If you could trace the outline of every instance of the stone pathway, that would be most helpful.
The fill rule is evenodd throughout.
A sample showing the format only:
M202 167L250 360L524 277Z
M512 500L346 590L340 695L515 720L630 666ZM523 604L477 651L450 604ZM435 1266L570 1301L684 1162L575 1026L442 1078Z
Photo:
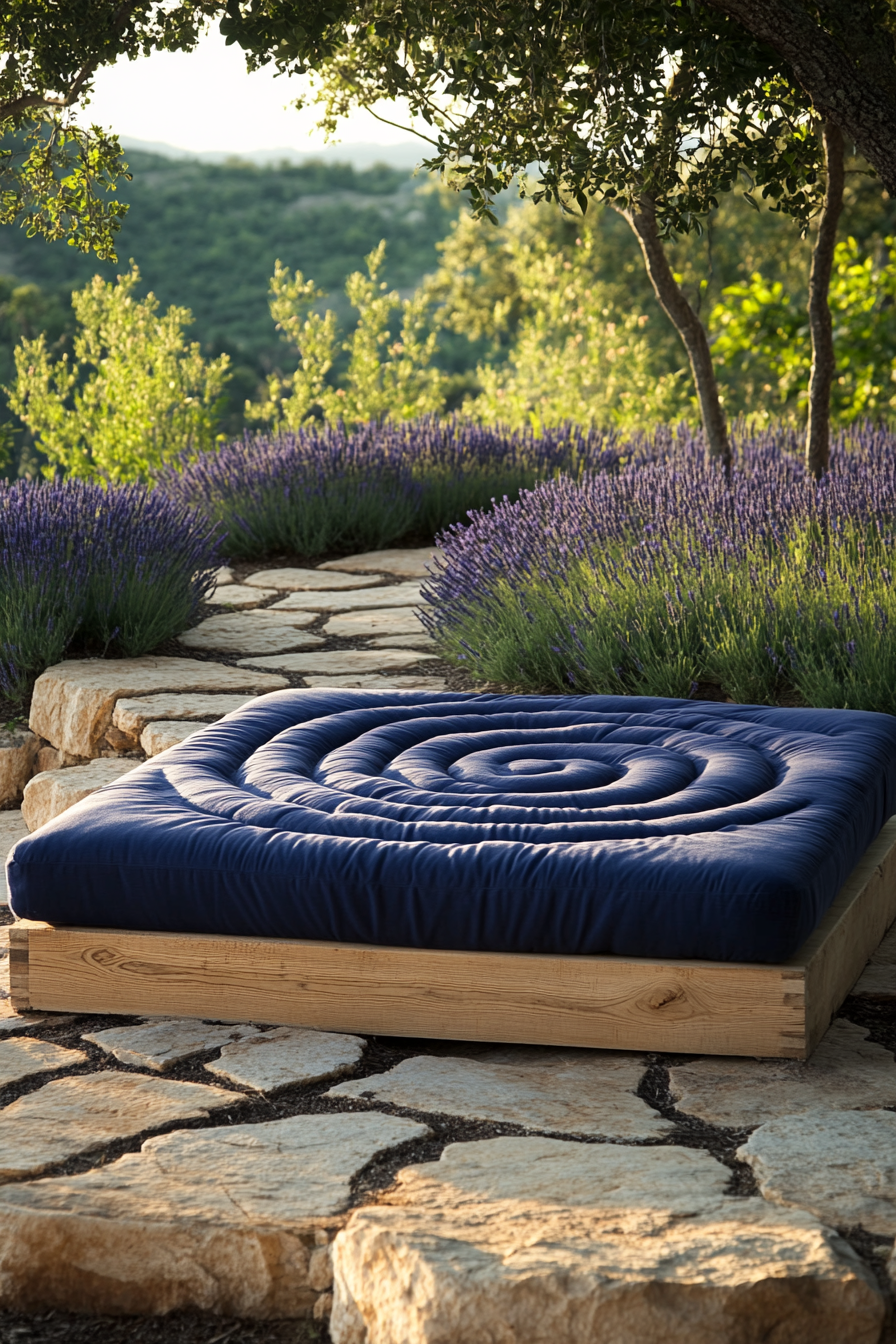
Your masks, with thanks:
M380 1039L253 1024L11 1013L5 945L0 936L0 1344L9 1339L230 1341L356 1344L704 1344L884 1344L896 1264L896 928L883 944L809 1063L645 1055ZM63 663L40 680L31 727L0 741L0 780L19 781L0 815L0 850L93 790L263 693L290 685L441 690L447 681L415 613L429 552L389 551L303 568L222 570L206 619L179 641L185 656ZM161 1335L112 1332L117 1313L169 1313ZM308 1318L281 1336L277 1318ZM54 1333L32 1332L51 1310Z

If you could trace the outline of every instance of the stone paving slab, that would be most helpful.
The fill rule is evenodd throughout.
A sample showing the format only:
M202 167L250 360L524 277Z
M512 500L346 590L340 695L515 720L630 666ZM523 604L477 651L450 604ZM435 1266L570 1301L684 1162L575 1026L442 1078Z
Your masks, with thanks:
M5 875L5 864L7 856L17 841L30 833L20 809L5 811L0 811L0 905L8 903L8 893Z
M325 573L321 569L289 567L258 571L244 580L244 585L293 592L312 592L318 590L343 590L362 589L384 582L384 574L363 575L337 572L324 567Z
M0 1040L21 1032L32 1031L48 1025L63 1025L72 1021L72 1015L60 1014L26 1013L22 1014L16 1013L11 1006L7 993L6 997L0 997Z
M380 636L369 640L368 647L375 648L392 648L433 650L434 646L431 636L422 632L414 634Z
M421 634L420 621L416 609L409 607L390 608L376 610L349 612L333 616L322 629L328 637L341 637L356 638L382 634L395 635Z
M341 1075L349 1071L361 1057L366 1043L363 1038L351 1035L288 1027L282 1027L222 1047L219 1060L204 1064L205 1069L240 1086L268 1094L296 1084L309 1084Z
M84 1034L82 1039L98 1046L124 1064L162 1072L192 1056L259 1035L259 1029L248 1024L227 1025L211 1024L193 1019L166 1018Z
M830 1028L808 1061L735 1059L724 1057L703 1057L691 1063L673 1066L670 1072L671 1089L679 1110L716 1125L747 1128L781 1116L801 1114L815 1109L862 1110L896 1105L896 1063L891 1052L867 1039L867 1029L839 1018Z
M0 1040L0 1087L40 1073L65 1069L85 1062L88 1057L84 1052L58 1046L48 1042L21 1036L13 1039Z
M322 643L321 637L303 631L298 627L312 623L315 618L313 613L293 612L270 613L267 609L258 612L226 613L212 616L178 636L178 641L186 647L212 652L269 654L289 651Z
M829 1225L846 1228L860 1225L869 1232L890 1237L896 1236L896 1114L887 1110L864 1111L818 1111L773 1120L757 1128L736 1155L751 1166L763 1197L775 1203L805 1209Z
M361 611L410 606L415 607L420 606L422 599L419 583L401 583L396 585L351 592L295 592L270 606L267 611L313 611L323 613L330 611Z
M334 1303L330 1329L333 1344L640 1344L853 1344L878 1344L885 1304L875 1280L846 1242L803 1211L773 1207L758 1198L732 1198L721 1193L730 1173L706 1153L671 1146L638 1148L537 1139L501 1138L448 1146L438 1163L406 1167L378 1205L356 1210L333 1243Z
M235 583L235 579L233 569L228 566L222 566L216 570L212 577L215 583L219 586Z
M314 688L353 688L395 690L422 690L437 693L447 689L447 683L444 678L408 675L394 675L366 674L321 675L310 674L303 676L307 686Z
M60 1079L16 1100L0 1112L0 1179L13 1180L40 1172L75 1155L101 1147L106 1143L177 1121L207 1117L212 1110L240 1104L240 1094L204 1084L180 1082L123 1072L104 1071Z
M0 728L0 805L8 805L20 800L24 787L31 775L39 746L39 738L27 728Z
M112 719L113 725L133 738L136 744L144 728L151 722L183 720L215 721L240 708L256 697L239 694L232 695L220 694L160 694L131 699L121 699L116 703Z
M140 737L140 744L147 757L154 757L192 736L206 725L180 721L161 721L147 724Z
M426 1126L404 1119L373 1114L308 1116L201 1131L182 1131L148 1140L138 1154L128 1154L106 1167L75 1176L17 1184L0 1190L0 1303L22 1309L157 1314L178 1310L199 1310L232 1316L270 1318L306 1315L331 1282L327 1238L343 1221L352 1177L378 1154L429 1133Z
M646 1070L643 1059L606 1052L543 1050L526 1051L521 1058L512 1052L496 1051L470 1059L420 1055L403 1061L388 1072L339 1084L329 1090L326 1096L360 1098L414 1110L524 1126L531 1129L572 1134L633 1139L662 1138L673 1126L634 1094Z
M336 675L367 672L380 673L388 669L397 670L436 659L436 655L400 650L381 650L350 649L315 653L302 652L268 657L263 656L239 659L239 667L275 668L303 676L307 673L321 673Z
M433 566L434 559L442 556L442 552L433 546L414 549L390 549L369 552L326 562L317 567L319 571L339 571L353 573L367 573L375 570L401 578L427 578Z
M128 758L116 759L96 759L85 765L50 771L34 776L25 788L22 810L23 820L32 832L85 798L120 778L135 768L140 762Z
M117 699L166 692L221 692L257 694L285 688L289 683L283 677L193 659L148 656L134 659L98 659L65 661L48 669L36 680L29 724L33 731L59 749L78 757L97 756L105 734L112 724L113 710Z
M277 596L277 588L262 588L256 585L248 585L233 583L216 587L209 595L207 599L208 604L227 606L233 608L250 608L257 607L260 603Z

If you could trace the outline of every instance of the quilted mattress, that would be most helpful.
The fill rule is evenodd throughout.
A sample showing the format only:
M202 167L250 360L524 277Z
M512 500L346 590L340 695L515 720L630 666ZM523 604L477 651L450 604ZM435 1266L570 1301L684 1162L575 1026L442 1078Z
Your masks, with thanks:
M258 699L76 805L14 847L6 871L15 915L68 925L308 939L432 948L774 962L789 958L814 928L850 871L896 806L896 718L878 714L603 696L559 697L372 692L328 689L283 691Z

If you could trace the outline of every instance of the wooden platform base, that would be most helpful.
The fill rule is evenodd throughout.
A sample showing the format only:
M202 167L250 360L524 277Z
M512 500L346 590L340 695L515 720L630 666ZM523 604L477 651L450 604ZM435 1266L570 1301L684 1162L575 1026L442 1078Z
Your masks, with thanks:
M870 847L819 926L792 961L778 965L563 956L452 952L286 940L72 928L20 920L10 930L11 996L16 1010L192 1016L209 1019L304 1025L326 1030L372 1034L673 1052L807 1058L896 915L896 817Z

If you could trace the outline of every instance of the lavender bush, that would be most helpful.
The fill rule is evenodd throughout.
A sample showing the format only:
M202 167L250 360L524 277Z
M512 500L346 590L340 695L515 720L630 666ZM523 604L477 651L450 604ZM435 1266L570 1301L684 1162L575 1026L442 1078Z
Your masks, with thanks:
M617 471L559 477L450 529L439 538L447 556L439 574L427 587L427 623L447 656L461 661L476 677L528 688L678 696L693 694L699 681L717 682L734 700L771 703L796 696L807 704L896 711L896 603L891 570L896 522L896 435L868 427L842 434L833 456L831 473L819 483L806 475L795 444L780 432L741 438L732 479L705 460L702 444L685 431L637 444Z
M234 557L255 557L279 551L311 556L334 550L365 550L386 546L410 534L431 536L472 509L487 507L494 496L511 495L559 472L615 465L619 459L613 435L567 427L541 433L482 427L459 420L444 422L425 417L415 422L370 424L350 432L344 426L312 427L274 439L254 437L182 463L159 477L158 485L175 499L225 524L227 553Z
M40 671L62 658L73 641L98 653L113 650L127 657L144 653L188 625L209 587L218 558L220 528L160 494L135 485L109 489L79 481L0 483L0 692L13 700L21 698Z

